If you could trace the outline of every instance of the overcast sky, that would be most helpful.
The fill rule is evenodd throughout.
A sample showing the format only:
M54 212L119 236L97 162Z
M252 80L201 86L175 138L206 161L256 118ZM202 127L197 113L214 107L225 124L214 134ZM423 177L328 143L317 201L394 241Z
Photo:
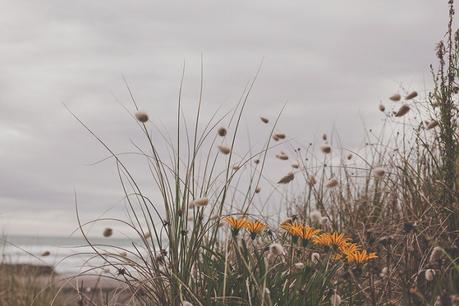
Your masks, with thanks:
M76 227L73 193L75 188L84 219L96 217L105 210L121 205L121 192L113 162L89 166L107 153L66 111L63 102L118 152L133 150L130 141L139 131L117 100L132 109L121 75L126 77L141 108L149 112L152 121L169 130L175 126L175 111L182 66L186 65L184 98L185 109L193 109L199 90L200 58L204 57L204 117L220 106L228 108L236 103L246 83L255 73L262 59L263 66L247 108L246 127L250 126L250 120L260 115L274 117L286 101L287 105L278 127L301 143L310 143L334 127L349 146L358 146L362 140L363 120L368 127L377 127L383 118L377 110L378 104L403 86L407 90L415 89L424 95L431 84L428 65L435 62L434 47L445 31L448 11L446 0L322 1L116 1L34 1L3 1L1 7L0 34L0 230L8 234L25 233L67 235Z

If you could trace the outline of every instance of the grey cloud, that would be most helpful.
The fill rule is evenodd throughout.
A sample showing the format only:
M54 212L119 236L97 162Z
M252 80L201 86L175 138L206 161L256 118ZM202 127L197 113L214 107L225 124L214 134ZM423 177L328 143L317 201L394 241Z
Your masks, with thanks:
M255 119L261 114L274 118L287 101L279 128L302 145L317 140L319 134L336 129L349 147L362 145L363 121L370 127L378 127L382 118L377 109L377 104L399 89L400 84L421 91L430 84L428 65L435 62L434 47L445 31L447 11L446 1L331 1L323 2L301 1L238 1L216 2L208 1L178 2L140 1L14 1L3 5L0 62L3 71L0 77L0 185L0 212L6 213L11 223L7 229L13 233L21 232L32 218L31 211L38 212L32 226L43 224L42 232L51 233L65 227L62 222L54 224L48 221L57 218L68 220L73 208L73 188L80 192L82 208L88 218L119 202L122 196L113 161L91 167L86 165L105 157L106 153L70 115L61 104L66 104L117 152L133 150L130 139L141 142L136 126L116 100L133 109L120 74L126 75L141 108L149 112L155 123L173 132L178 88L183 61L186 65L184 108L187 115L194 111L199 90L200 58L204 57L204 119L220 106L226 111L237 102L245 85L253 76L263 58L264 63L247 108L242 135L250 131L252 139L257 139L264 135ZM142 161L131 161L130 165L139 171L142 184L148 188L149 181L142 177L146 167ZM275 169L286 169L276 164ZM121 203L116 211L124 209Z

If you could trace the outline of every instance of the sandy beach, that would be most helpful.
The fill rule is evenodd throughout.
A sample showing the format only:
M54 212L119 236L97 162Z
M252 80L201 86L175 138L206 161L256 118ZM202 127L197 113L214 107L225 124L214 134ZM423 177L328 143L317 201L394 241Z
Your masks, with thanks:
M25 264L0 264L0 297L1 305L8 305L4 299L12 295L9 288L15 287L15 295L20 296L24 299L27 291L35 296L34 300L39 301L42 299L48 301L54 301L54 305L84 305L94 303L102 305L125 305L131 303L131 295L129 289L123 282L112 277L96 275L80 275L76 276L68 274L62 274L56 273L52 266ZM43 301L38 303L38 305L46 305L47 302ZM21 294L21 289L25 289Z

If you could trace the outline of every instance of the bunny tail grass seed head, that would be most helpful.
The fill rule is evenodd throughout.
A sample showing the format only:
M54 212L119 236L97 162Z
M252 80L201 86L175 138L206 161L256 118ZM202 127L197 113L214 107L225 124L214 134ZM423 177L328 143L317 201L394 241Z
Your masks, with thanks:
M260 120L264 123L266 124L269 123L269 119L268 119L265 117L260 117Z
M285 253L284 249L282 245L278 243L273 243L269 246L269 250L270 254L274 255L275 256L280 256L285 254Z
M438 126L438 121L434 120L430 120L432 121L427 121L425 125L426 130L429 130L434 128Z
M325 141L327 140L327 134L324 133L322 136L322 140Z
M288 155L282 152L281 153L276 155L276 159L277 158L281 160L287 160L289 159Z
M103 235L104 237L108 237L112 236L113 232L114 231L110 228L105 228L104 232L103 230Z
M435 270L433 269L427 269L425 272L425 279L428 281L432 281L434 278L435 274Z
M287 138L285 137L287 136L283 133L277 133L272 136L274 136L279 140Z
M332 306L339 306L341 303L341 298L335 291L331 297L330 304Z
M193 306L193 304L187 301L182 301L181 306Z
M316 252L313 252L311 255L311 262L314 264L318 264L320 261L320 254Z
M395 94L390 97L389 98L390 100L396 102L401 100L401 95L399 94Z
M45 251L42 253L41 254L42 257L46 257L50 255L50 252L49 251Z
M145 112L140 111L135 113L135 116L138 121L142 123L146 123L149 119L149 117L147 113Z
M410 110L410 106L406 104L403 104L395 114L395 117L401 117L407 114Z
M304 269L305 266L304 263L300 262L298 262L294 264L294 268L297 270L301 270Z
M307 184L310 186L314 186L317 182L314 176L310 175L307 180Z
M328 180L325 186L328 188L332 188L337 187L339 183L337 179L335 178L331 178L333 179Z
M381 112L384 112L385 110L385 106L383 104L379 104L379 107L378 107Z
M319 210L315 210L310 213L310 215L311 221L315 223L320 223L320 221L322 217L321 212Z
M435 247L434 247L430 256L429 261L432 264L438 261L442 258L443 254L443 248L437 246Z
M418 96L418 93L416 91L412 91L412 92L408 94L405 98L405 100L410 100Z
M381 271L379 275L380 275L381 278L383 278L387 276L388 274L388 267L384 267Z
M329 154L331 152L331 148L328 144L324 144L320 146L320 150L325 154Z
M194 206L203 207L207 205L208 205L208 198L204 197L202 198L197 199L193 201L192 202L192 203Z
M227 131L224 127L220 127L217 132L219 136L223 137L227 135Z
M278 134L274 134L272 137L273 140L275 141L279 141L279 139L277 135Z
M293 172L289 172L286 176L283 177L276 183L281 184L287 184L293 180L294 180L294 176Z
M260 193L261 189L260 185L259 187L258 185L255 189L255 193Z
M225 155L228 155L231 151L232 150L228 147L223 145L218 145L218 148L221 153Z
M346 160L351 160L353 156L350 152L346 157L348 159Z
M381 167L377 167L373 169L372 173L374 177L378 178L382 178L386 173L385 169Z
M299 169L300 165L299 165L298 161L296 161L292 163L291 166L291 167L295 169Z

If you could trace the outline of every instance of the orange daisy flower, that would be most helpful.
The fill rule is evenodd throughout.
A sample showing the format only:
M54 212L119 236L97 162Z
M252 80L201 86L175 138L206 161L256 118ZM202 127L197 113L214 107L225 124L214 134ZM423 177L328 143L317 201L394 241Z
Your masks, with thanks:
M296 243L300 237L303 241L303 246L306 246L308 242L314 238L314 237L321 231L307 226L295 223L291 223L293 224L281 224L281 228L288 232L292 237L293 244L294 243Z
M224 221L227 222L231 229L232 233L233 237L237 236L241 228L243 228L247 222L247 220L243 218L237 219L231 216L228 216L224 218Z
M295 223L282 223L281 226L281 228L291 235L293 244L296 244L298 240L302 233L302 225Z
M255 239L256 235L262 232L267 226L266 224L261 222L257 220L253 221L247 220L243 226L249 232L252 239L252 240Z
M340 252L341 252L345 255L354 253L358 251L359 251L359 247L354 243L348 243L344 245L343 245L339 248Z
M340 249L344 247L350 243L348 238L345 237L343 233L325 233L314 238L313 242L318 245L328 247L333 247L339 250Z
M373 252L369 253L365 250L361 251L356 251L352 253L346 254L348 263L351 263L362 264L378 257L375 252Z
M303 226L302 228L302 232L301 237L303 239L311 240L313 238L319 233L320 233L320 230L312 228L312 227L307 226Z

